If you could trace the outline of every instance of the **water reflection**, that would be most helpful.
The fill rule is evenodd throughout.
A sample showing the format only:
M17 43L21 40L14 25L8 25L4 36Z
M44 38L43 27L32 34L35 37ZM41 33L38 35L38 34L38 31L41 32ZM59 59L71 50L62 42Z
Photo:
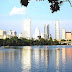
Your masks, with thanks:
M22 63L22 68L23 70L21 71L25 72L29 72L29 71L31 68L31 47L24 47L22 50L22 55L21 59Z
M61 48L58 50L57 48L53 48L53 46L49 47L51 48L42 47L42 48L35 46L37 47L25 46L24 47L20 47L16 49L12 48L14 49L10 48L12 49L0 49L0 72L72 72L72 48Z
M62 48L62 58L63 66L66 62L66 49L64 48Z
M60 64L60 50L56 50L55 52L55 56L56 66L56 72L59 72Z

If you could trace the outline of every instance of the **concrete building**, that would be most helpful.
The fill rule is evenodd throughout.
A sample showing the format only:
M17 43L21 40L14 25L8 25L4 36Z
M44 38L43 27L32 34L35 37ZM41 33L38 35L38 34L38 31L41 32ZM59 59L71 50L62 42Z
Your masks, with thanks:
M72 33L70 32L66 32L66 40L72 40Z
M24 38L30 39L31 37L31 19L26 20L26 18L23 23L22 31L23 37Z
M6 31L2 30L0 30L0 39L3 39L6 34Z
M45 39L49 39L49 24L47 25L46 23L44 26L44 35Z
M9 31L8 35L12 36L12 30L9 30Z
M59 21L56 21L55 24L55 38L56 40L60 40L60 25Z
M66 39L66 30L64 29L62 29L62 39Z
M16 31L12 31L12 36L16 36L17 34L17 32Z
M22 35L24 34L20 33L18 38L22 38L24 36Z
M9 31L8 35L11 36L16 36L17 34L17 32L15 31L9 30Z
M41 38L45 38L44 35L45 37L44 33L41 33Z
M40 35L40 31L38 27L35 29L35 39L38 39Z

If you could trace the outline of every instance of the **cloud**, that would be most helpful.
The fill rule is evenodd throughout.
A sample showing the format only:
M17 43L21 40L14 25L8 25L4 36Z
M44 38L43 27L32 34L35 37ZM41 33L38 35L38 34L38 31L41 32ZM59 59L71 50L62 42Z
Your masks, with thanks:
M25 14L26 8L20 8L14 7L10 13L10 15L14 15L21 14Z

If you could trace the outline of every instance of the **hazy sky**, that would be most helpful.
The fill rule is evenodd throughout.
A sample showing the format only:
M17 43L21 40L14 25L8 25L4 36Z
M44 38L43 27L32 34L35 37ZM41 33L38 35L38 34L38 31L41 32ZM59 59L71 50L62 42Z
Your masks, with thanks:
M0 30L6 30L8 33L8 30L13 30L17 31L18 34L22 32L22 24L24 23L22 23L24 19L29 19L30 17L32 21L31 24L32 30L32 34L33 36L36 27L39 27L41 33L45 32L44 31L44 24L49 24L50 26L50 33L54 39L54 35L56 34L54 34L55 30L54 27L55 29L55 21L58 20L60 21L60 32L61 34L61 29L64 28L66 28L66 31L71 30L72 32L72 8L69 3L70 2L64 2L61 7L60 11L54 12L56 13L51 13L50 6L50 5L47 0L43 1L39 2L41 1L30 1L30 4L29 2L28 7L21 6L20 1L21 0L1 0L0 3L0 10L1 8L0 13Z

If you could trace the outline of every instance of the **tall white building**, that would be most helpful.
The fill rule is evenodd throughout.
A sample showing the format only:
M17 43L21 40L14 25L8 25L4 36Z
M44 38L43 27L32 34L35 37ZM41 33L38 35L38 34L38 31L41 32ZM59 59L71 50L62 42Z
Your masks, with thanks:
M35 39L38 39L38 36L40 36L40 31L38 27L35 29Z
M66 30L64 29L62 29L62 39L66 39Z
M23 37L24 38L30 39L31 37L31 19L26 20L26 18L23 23L22 31Z
M56 21L55 24L55 39L59 40L60 38L60 25L59 21Z
M49 24L47 25L46 23L44 26L44 33L45 37L44 35L45 39L49 39Z
M46 38L44 36L46 35L43 33L41 33L41 38Z

